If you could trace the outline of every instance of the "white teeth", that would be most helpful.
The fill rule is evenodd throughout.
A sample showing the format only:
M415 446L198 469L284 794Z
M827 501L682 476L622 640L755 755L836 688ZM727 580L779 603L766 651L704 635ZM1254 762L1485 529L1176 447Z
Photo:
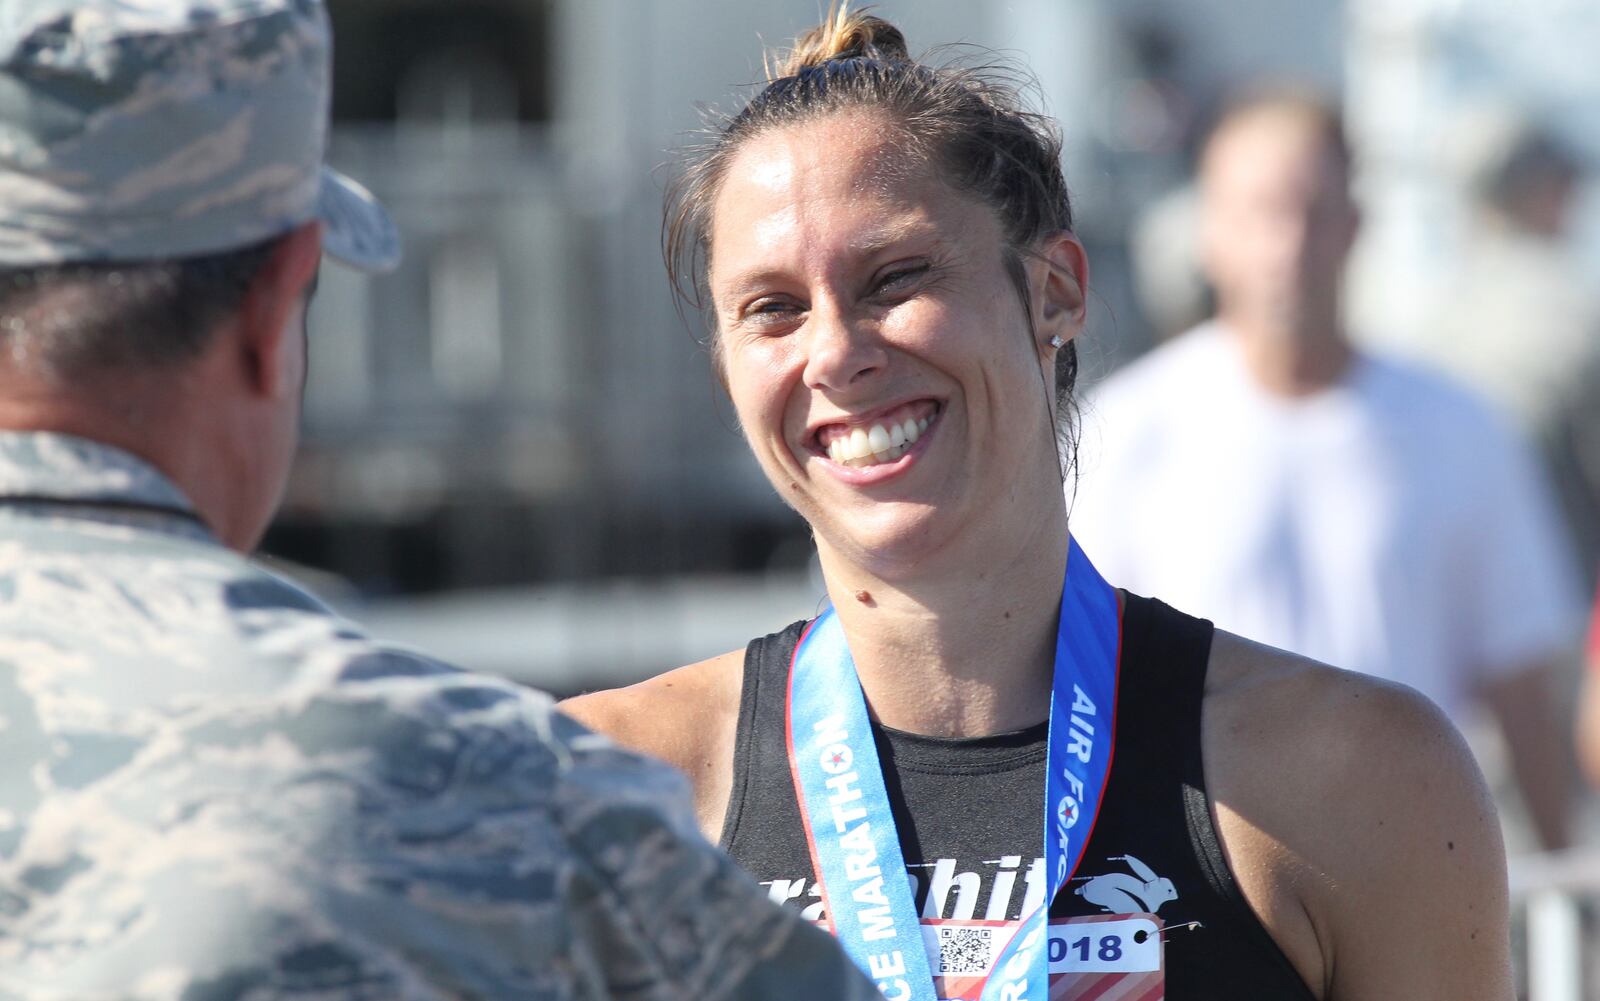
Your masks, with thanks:
M834 462L858 467L893 461L905 454L927 429L929 421L908 418L901 424L876 424L868 428L855 427L848 434L836 437L825 447L829 458Z
M851 432L846 453L849 458L862 458L874 450L870 447L869 437L866 431L858 427Z

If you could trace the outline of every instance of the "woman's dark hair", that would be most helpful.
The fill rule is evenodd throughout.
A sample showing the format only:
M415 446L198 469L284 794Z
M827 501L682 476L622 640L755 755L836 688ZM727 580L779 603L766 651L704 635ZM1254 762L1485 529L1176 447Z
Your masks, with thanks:
M709 307L712 208L731 161L747 141L769 130L820 118L849 109L872 109L883 113L900 129L908 154L930 159L950 186L979 200L996 214L1005 240L1005 264L1031 321L1032 312L1023 261L1045 237L1072 229L1072 211L1061 163L1061 138L1053 121L1024 107L1016 72L994 67L930 66L910 58L903 34L886 20L837 4L822 24L803 35L781 59L767 58L768 84L740 111L712 130L707 142L688 151L685 168L669 190L663 226L663 253L679 302L704 313ZM1058 412L1068 413L1077 371L1076 345L1070 344L1055 357Z

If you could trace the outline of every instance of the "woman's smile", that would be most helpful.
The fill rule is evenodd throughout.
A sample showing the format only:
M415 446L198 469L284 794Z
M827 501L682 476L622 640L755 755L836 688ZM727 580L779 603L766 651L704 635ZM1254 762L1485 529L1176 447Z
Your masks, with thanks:
M860 484L881 482L909 468L925 450L936 430L942 406L934 399L921 399L826 422L809 435L809 451L845 481Z

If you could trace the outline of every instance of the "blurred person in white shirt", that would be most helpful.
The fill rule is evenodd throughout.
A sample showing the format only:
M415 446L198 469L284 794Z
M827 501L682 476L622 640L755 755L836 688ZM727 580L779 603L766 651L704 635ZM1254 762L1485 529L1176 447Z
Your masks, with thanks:
M1360 223L1349 189L1351 160L1338 113L1309 94L1266 90L1236 102L1220 118L1200 154L1201 254L1218 303L1215 318L1150 353L1104 382L1084 408L1078 482L1068 486L1072 531L1112 577L1136 592L1161 594L1179 608L1270 644L1417 688L1461 722L1476 704L1489 708L1501 726L1532 822L1545 847L1567 844L1570 766L1551 692L1551 664L1575 642L1579 599L1538 473L1512 433L1476 398L1438 377L1359 351L1342 325L1341 276Z

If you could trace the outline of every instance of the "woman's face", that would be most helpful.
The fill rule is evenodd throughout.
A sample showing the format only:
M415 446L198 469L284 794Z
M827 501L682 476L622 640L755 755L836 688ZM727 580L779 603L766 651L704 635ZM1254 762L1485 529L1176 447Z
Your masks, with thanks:
M776 490L812 525L820 547L884 575L906 570L952 541L1003 528L1007 518L1037 518L1039 504L1062 505L1052 420L1053 350L1041 343L1053 332L1069 338L1081 324L1081 269L1067 279L1034 261L1028 267L1041 327L1035 338L1004 262L1001 228L989 208L947 186L931 167L905 154L883 119L872 112L845 112L816 121L766 132L749 141L732 160L714 206L709 279L728 389L751 448Z

